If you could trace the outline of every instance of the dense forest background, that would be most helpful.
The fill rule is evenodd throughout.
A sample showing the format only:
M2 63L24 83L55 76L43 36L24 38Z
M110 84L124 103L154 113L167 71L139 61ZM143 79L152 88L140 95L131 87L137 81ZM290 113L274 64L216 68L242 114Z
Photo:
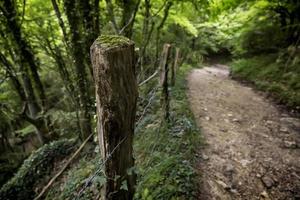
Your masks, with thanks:
M53 141L61 142L46 146L48 155L35 155L36 159L41 157L53 159L58 155L68 155L74 141L69 139L76 139L77 145L95 131L96 115L93 73L90 58L90 46L99 35L123 35L134 41L138 56L136 69L139 84L150 76L157 70L163 43L169 43L180 49L180 65L198 66L207 61L231 62L233 77L251 82L259 89L266 91L278 102L286 105L294 110L299 110L300 102L300 2L295 0L138 0L12 0L1 0L0 5L0 155L0 186L6 184L1 191L7 191L9 187L22 187L27 184L16 177L7 183L30 154L40 147ZM149 190L160 190L155 187L155 178L160 171L173 166L164 165L146 179L141 178L143 186L138 187L139 193L136 198L151 199L166 199L159 191L149 196ZM81 166L95 166L68 181L78 180L78 184L93 171L96 165L92 155L93 150L87 150L86 157L79 162ZM144 107L148 104L147 99L151 94L154 84L149 84L140 89L138 116L141 116ZM27 161L22 167L22 171L17 173L21 178L34 163ZM187 185L185 189L171 188L179 196L193 186ZM61 194L62 199L76 191L76 186ZM145 117L142 125L144 126L150 118ZM137 150L143 145L137 142ZM188 173L191 178L188 168L183 174ZM77 166L71 170L81 169ZM42 178L37 174L35 179ZM185 90L179 90L180 94Z

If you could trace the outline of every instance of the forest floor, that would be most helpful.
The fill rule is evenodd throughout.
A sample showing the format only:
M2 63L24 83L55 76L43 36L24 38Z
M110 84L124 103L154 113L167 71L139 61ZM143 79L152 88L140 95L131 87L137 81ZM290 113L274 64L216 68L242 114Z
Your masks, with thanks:
M205 143L199 150L197 167L202 178L199 184L199 199L218 199L222 200L237 199L249 200L256 199L300 199L300 120L294 117L274 104L262 93L258 92L247 86L243 85L236 81L230 79L228 66L215 64L201 69L195 69L188 75L188 93L190 104L198 125L201 128Z

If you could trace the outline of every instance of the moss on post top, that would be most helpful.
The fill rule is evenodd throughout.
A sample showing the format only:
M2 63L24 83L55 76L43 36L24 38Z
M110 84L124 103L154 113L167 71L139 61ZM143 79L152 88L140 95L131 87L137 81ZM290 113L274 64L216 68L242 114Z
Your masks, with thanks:
M101 48L110 49L119 47L128 46L134 44L131 40L123 36L115 35L102 35L98 37L95 42L97 46L98 44Z

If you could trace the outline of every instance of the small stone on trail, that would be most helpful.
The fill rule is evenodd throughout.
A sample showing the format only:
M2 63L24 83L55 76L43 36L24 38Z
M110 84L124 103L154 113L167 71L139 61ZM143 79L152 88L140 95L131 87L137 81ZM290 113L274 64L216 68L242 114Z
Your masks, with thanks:
M211 119L211 118L207 116L204 118L208 121L212 120Z
M270 199L268 193L265 191L264 191L259 195L265 199Z
M220 180L215 181L220 185L226 190L230 190L231 187L222 181Z
M242 120L240 120L236 118L235 118L231 121L236 122L240 122Z
M209 157L207 155L203 154L202 157L203 160L209 160Z
M244 167L246 167L249 163L253 162L245 159L241 159L243 160L240 160L241 165Z
M256 174L257 179L258 178L261 178L261 174Z
M268 189L272 187L274 184L274 183L273 179L267 176L265 176L261 179L266 188L268 188Z
M229 117L232 117L234 115L230 113L226 115Z
M295 141L284 141L284 147L287 148L293 149L297 148L297 145Z
M288 128L284 127L281 127L280 130L280 132L287 133L288 133Z
M231 172L230 173L234 171L234 168L232 164L226 164L225 166L225 170L223 171L227 172Z
M235 189L230 189L230 192L234 194L238 194L238 191Z

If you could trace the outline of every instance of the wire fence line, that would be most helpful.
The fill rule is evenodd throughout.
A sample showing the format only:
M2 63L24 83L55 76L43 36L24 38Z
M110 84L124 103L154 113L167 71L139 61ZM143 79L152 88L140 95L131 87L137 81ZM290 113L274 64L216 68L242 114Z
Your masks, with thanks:
M115 152L120 146L127 138L127 136L121 140L114 148L110 154L108 156L103 162L100 162L100 164L96 170L85 182L83 186L77 194L75 198L75 200L79 200L80 198L83 194L86 189L91 186L95 178L99 175L100 175L103 170L103 167L106 163L112 156ZM155 95L159 87L157 85L150 93L151 95L148 101L148 104L145 106L141 115L137 121L135 127L138 127L145 114L152 104L153 100L155 99Z
M125 137L116 145L112 151L104 161L100 163L99 167L98 168L93 175L89 177L87 181L86 181L84 185L76 196L76 200L80 198L85 190L93 183L93 181L98 174L99 176L100 172L104 169L102 168L106 163L110 158L111 158L113 154L118 148L127 138L127 136Z
M151 95L148 101L148 103L144 108L142 113L138 120L137 121L136 126L137 128L143 118L147 111L150 107L151 106L153 101L155 97L155 95L159 87L155 87L150 93Z

